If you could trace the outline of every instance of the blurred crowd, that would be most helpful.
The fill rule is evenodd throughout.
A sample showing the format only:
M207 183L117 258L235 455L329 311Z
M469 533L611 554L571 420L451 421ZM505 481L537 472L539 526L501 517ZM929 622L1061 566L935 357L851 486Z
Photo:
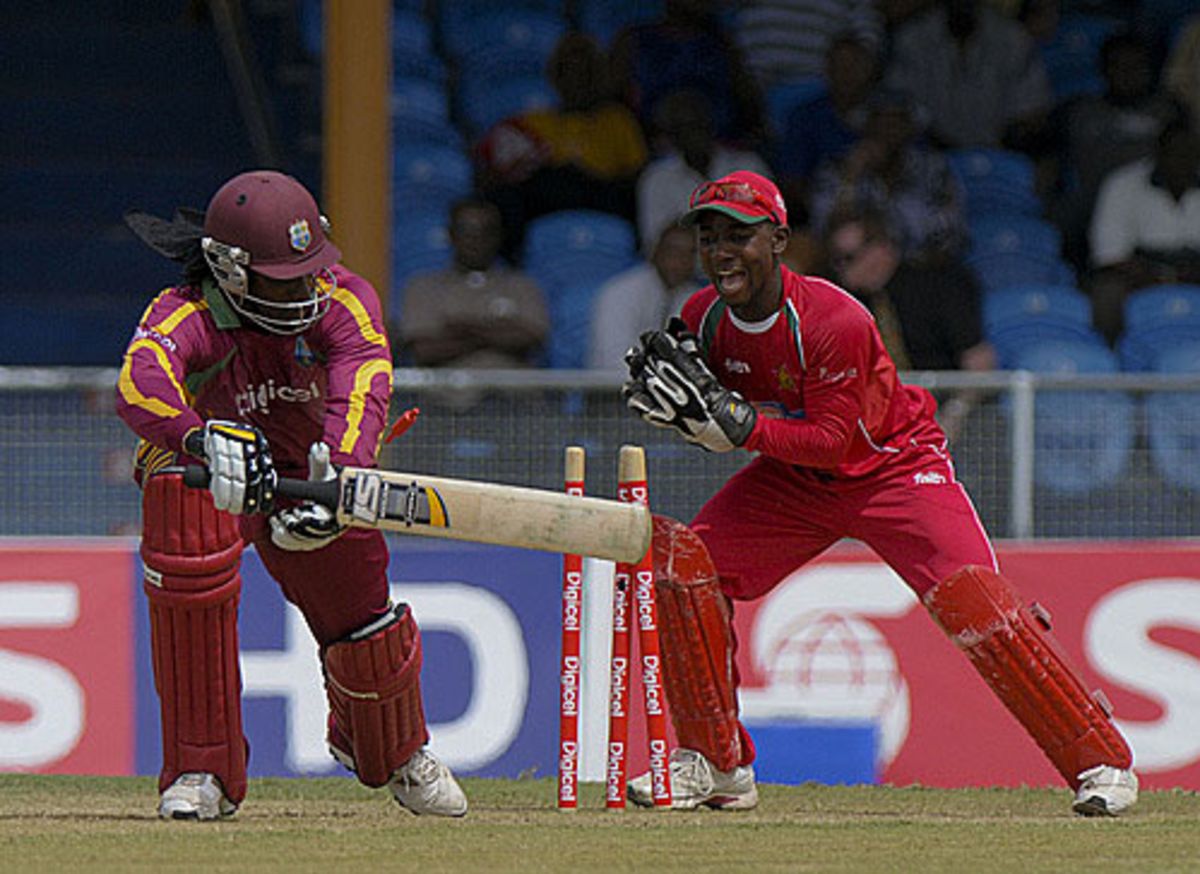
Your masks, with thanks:
M704 280L695 271L694 242L674 225L695 185L740 168L775 178L787 199L794 237L785 259L794 270L833 278L874 310L896 359L912 369L990 369L1015 363L992 345L984 313L987 296L1036 284L1070 289L1089 299L1092 330L1110 348L1120 341L1127 295L1148 285L1200 283L1200 15L1189 2L1070 0L674 0L576 3L511 3L472 41L471 3L397 8L398 26L428 32L406 41L408 55L396 67L398 96L425 80L446 97L444 132L416 125L419 100L404 98L394 104L398 156L406 140L448 143L465 159L454 184L420 187L446 173L445 162L396 162L397 266L391 312L399 362L419 366L536 366L618 368L621 352L641 331L656 327ZM440 214L445 236L429 231L429 212ZM413 55L422 44L430 54L426 64Z

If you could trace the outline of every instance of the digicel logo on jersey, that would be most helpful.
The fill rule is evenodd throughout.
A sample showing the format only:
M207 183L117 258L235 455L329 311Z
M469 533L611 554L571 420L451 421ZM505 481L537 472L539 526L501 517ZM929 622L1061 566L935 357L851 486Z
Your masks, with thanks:
M235 401L239 415L245 415L252 412L269 413L271 404L276 401L285 403L304 404L321 399L321 392L316 380L311 381L308 386L297 387L288 385L277 386L274 380L270 380L266 383L259 385L247 385L245 390L235 395Z

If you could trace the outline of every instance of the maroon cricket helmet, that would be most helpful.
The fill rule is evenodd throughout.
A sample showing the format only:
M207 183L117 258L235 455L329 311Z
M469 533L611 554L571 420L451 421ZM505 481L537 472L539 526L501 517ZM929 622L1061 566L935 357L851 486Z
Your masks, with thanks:
M229 180L212 197L205 214L204 233L220 243L239 248L249 254L249 269L272 279L287 280L316 273L332 266L341 259L341 251L326 237L325 222L312 195L298 180L285 174L267 170L256 170L241 174Z

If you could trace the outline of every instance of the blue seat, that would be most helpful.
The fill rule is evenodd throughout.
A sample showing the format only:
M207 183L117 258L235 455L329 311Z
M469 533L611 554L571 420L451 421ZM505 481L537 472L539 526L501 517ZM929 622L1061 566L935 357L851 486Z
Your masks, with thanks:
M557 107L559 100L558 95L543 76L539 74L515 77L501 81L487 78L464 77L459 83L457 91L458 111L464 126L474 136L481 135L503 120L529 111Z
M559 289L592 282L601 282L634 263L637 259L635 230L630 222L611 214L587 210L564 210L538 217L529 223L526 230L522 261L524 268L540 282L551 300Z
M391 110L394 138L398 140L416 140L446 144L447 140L459 136L453 129L450 111L450 102L445 89L440 85L427 79L408 76L400 76L393 79L391 94Z
M1062 234L1053 224L1034 216L1018 213L985 213L972 216L968 223L971 256L982 256L996 252L1004 252L1024 254L1032 253L1046 258L1059 258L1062 253Z
M1159 350L1177 344L1200 339L1200 285L1170 284L1141 289L1127 296L1124 308L1124 329L1117 346L1124 369L1134 371L1150 370Z
M473 189L473 167L461 149L448 146L413 143L396 143L393 147L393 203L395 211L406 212L415 208L435 212L445 212L452 202L469 194Z
M1112 485L1122 476L1128 464L1136 436L1136 407L1132 399L1124 394L1103 391L1042 389L1038 392L1035 407L1034 484L1057 494L1078 497ZM1057 340L1052 342L1026 346L1015 360L1018 368L1046 374L1112 373L1118 370L1116 355L1102 344Z
M1058 102L1083 95L1103 93L1106 86L1100 66L1100 50L1105 40L1119 28L1120 22L1110 17L1084 13L1066 13L1061 16L1053 38L1040 51L1055 98Z
M499 4L486 3L473 14L465 14L462 8L472 4L456 2L442 5L459 8L452 15L461 16L451 30L442 31L443 44L448 56L462 66L511 63L521 65L521 59L516 55L524 54L530 63L538 64L536 72L544 72L544 63L568 28L559 8L539 8L535 5L508 2L498 9Z
M1007 150L990 148L961 148L949 150L946 155L951 169L958 178L966 194L966 208L969 215L994 212L1041 215L1042 203L1036 192L1033 162L1027 156Z
M789 116L796 107L809 102L827 93L827 82L823 76L806 76L776 83L769 88L766 94L767 115L773 132L778 136L786 130Z
M547 367L559 369L578 369L586 366L586 354L589 342L590 324L596 295L604 282L582 282L560 286L548 295L551 330L544 356Z
M1166 482L1183 486L1192 491L1200 491L1200 392L1159 392L1148 395L1146 402L1147 433L1151 459L1155 469ZM1200 374L1200 339L1168 347L1155 357L1154 370L1161 373L1178 374Z
M985 292L982 303L984 335L996 347L1001 368L1011 368L1020 349L1027 345L1044 343L1053 340L1080 341L1103 345L1101 338L1092 328L1091 300L1074 286L1029 284L1004 288Z
M446 268L451 262L452 254L445 212L419 211L404 211L394 216L392 236L392 289L390 313L399 314L404 287L413 274Z
M590 35L603 45L609 45L619 32L626 26L656 20L662 17L665 10L665 0L576 0L576 13L580 30Z
M965 260L968 267L973 271L985 292L1011 286L1018 286L1034 284L1045 285L1076 285L1077 280L1072 266L1060 257L1040 255L1030 252L1013 252L993 251L979 254L969 254Z

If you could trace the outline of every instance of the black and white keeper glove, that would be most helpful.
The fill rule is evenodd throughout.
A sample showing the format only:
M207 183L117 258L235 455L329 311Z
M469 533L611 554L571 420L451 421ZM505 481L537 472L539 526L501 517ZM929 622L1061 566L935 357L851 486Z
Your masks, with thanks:
M279 511L270 517L271 539L275 546L288 551L312 551L325 547L345 531L347 527L338 523L334 511L323 504L307 501L300 505ZM319 441L312 444L308 453L309 481L329 481L337 478L337 470L330 460L330 447Z
M192 455L199 454L207 461L210 477L209 487L215 508L235 514L269 513L273 507L277 478L268 442L260 430L249 424L220 420L207 421L202 432L196 431L189 435L187 449Z
M672 318L665 330L646 332L625 357L631 378L622 386L622 395L630 409L652 425L677 429L688 441L714 452L726 452L743 445L753 430L757 416L753 406L738 393L722 386L704 361L696 338L678 318Z

